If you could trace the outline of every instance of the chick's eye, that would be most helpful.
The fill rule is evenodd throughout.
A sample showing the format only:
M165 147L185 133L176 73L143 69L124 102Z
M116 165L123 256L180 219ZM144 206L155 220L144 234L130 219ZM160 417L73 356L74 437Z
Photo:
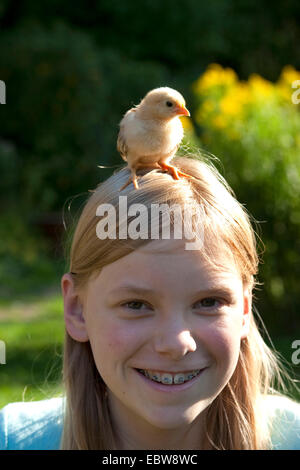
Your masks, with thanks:
M166 101L166 105L169 107L172 107L173 105L174 104L170 101Z

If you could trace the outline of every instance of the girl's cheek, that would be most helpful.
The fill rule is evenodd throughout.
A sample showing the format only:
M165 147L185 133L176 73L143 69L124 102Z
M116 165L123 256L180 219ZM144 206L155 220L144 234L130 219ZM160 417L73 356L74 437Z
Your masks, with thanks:
M205 330L205 334L203 338L210 353L215 359L218 363L230 362L233 356L235 357L237 352L237 348L239 344L237 340L237 336L234 331L234 327L230 328L225 324L215 324L214 326Z
M121 325L116 322L109 322L104 325L100 326L99 333L99 338L101 338L101 349L107 349L108 355L110 351L121 356L120 357L135 345L138 341L139 336L134 328L130 326Z

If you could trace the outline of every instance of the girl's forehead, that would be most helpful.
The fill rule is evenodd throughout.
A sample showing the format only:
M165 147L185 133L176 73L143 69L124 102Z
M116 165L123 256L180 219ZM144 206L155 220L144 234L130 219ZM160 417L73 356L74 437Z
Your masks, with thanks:
M157 240L159 241L154 241L140 248L134 252L136 259L138 258L141 262L152 259L156 261L161 258L164 262L176 265L177 264L186 263L191 267L201 267L201 269L211 271L219 271L223 269L225 271L236 271L236 267L234 258L231 252L227 250L213 249L209 250L205 249L187 249L185 242L182 240Z
M125 278L152 280L154 275L161 280L165 276L175 276L179 279L184 278L186 282L189 282L194 275L198 278L228 278L232 277L239 278L240 275L234 262L233 256L222 253L215 255L211 258L199 250L186 250L185 243L180 240L169 241L158 240L157 239L110 264L104 267L100 273L100 277L115 280Z

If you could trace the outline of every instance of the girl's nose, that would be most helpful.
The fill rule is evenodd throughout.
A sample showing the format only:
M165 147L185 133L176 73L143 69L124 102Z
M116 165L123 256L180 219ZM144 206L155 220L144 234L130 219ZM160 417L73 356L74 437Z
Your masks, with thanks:
M174 324L172 329L168 328L163 328L156 334L155 341L155 348L156 352L170 357L170 359L176 360L180 359L186 355L187 353L195 351L197 347L196 343L189 329L179 328L174 328Z

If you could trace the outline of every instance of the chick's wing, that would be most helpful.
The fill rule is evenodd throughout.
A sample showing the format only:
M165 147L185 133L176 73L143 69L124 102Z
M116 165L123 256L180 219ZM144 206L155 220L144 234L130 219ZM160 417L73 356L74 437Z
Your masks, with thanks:
M117 149L121 156L124 161L127 161L127 157L128 149L124 133L124 129L121 127L118 135L117 144Z
M133 108L126 112L123 118L120 123L120 130L118 135L117 144L117 149L119 152L124 161L127 161L128 150L128 145L126 137L127 132L128 134L128 129L129 122L133 120L135 116L135 112L136 110L137 109Z

